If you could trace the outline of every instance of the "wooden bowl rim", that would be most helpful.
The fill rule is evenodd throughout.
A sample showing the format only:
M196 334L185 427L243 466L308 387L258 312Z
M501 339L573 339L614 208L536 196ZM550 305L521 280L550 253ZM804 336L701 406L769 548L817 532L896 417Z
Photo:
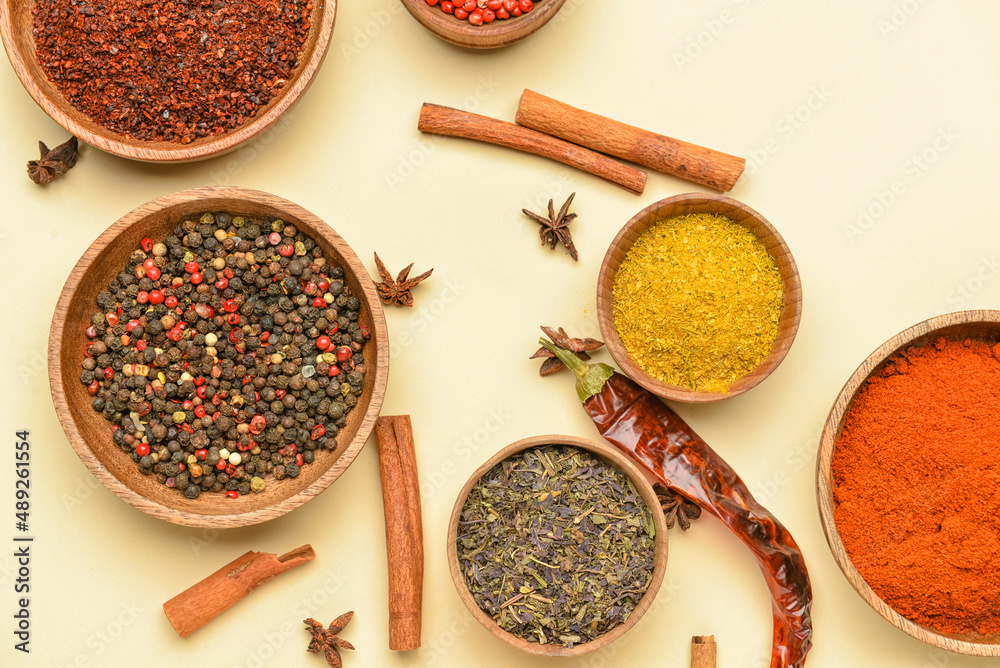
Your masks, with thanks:
M64 109L73 107L61 94L55 99L46 94L39 83L22 61L36 62L34 53L24 54L20 51L13 33L13 21L9 6L14 0L0 0L0 37L19 81L34 100L56 123L84 142L119 157L148 162L167 163L198 161L231 152L268 129L300 100L302 95L309 87L320 68L328 50L336 16L337 0L314 0L314 18L318 11L320 19L315 42L307 60L300 62L290 83L286 84L264 108L265 112L252 118L244 124L217 136L202 138L186 145L170 142L136 140L106 128L93 121L98 130L92 130L78 122Z
M388 375L389 347L385 316L372 279L350 246L324 221L294 202L262 191L238 187L209 186L180 191L154 199L130 211L105 230L86 250L69 274L58 298L50 328L48 370L51 395L60 424L71 446L93 475L117 496L139 510L179 525L204 528L232 528L252 525L279 517L309 501L327 488L346 470L366 443L382 405ZM375 345L377 359L369 404L354 437L339 457L331 461L330 467L311 484L278 503L253 511L221 515L206 515L179 510L151 500L134 491L104 467L80 432L69 410L66 390L63 384L61 352L66 321L60 322L57 314L65 311L70 304L78 283L106 247L124 231L155 213L181 205L209 199L229 199L255 203L274 208L311 225L310 236L322 236L344 255L344 269L354 274L363 289L363 294L357 295L371 315L373 325L368 345Z
M668 531L663 513L658 511L659 505L653 486L638 467L625 455L610 445L574 436L559 434L550 434L524 438L505 447L490 458L473 473L460 491L449 521L447 536L447 550L449 569L460 598L479 623L495 636L516 648L535 655L568 657L581 655L601 648L618 638L634 626L650 607L664 577L668 550ZM500 628L498 624L478 606L468 588L459 566L455 538L462 509L473 486L490 470L500 462L519 452L542 445L569 445L585 450L612 464L630 478L649 509L653 518L656 535L655 540L654 570L647 590L626 620L594 640L570 648L528 641Z
M801 281L793 254L778 230L761 214L746 204L724 195L709 193L683 193L654 202L633 216L620 230L609 246L601 265L597 285L597 309L600 328L608 350L615 361L624 372L644 388L665 399L688 403L711 403L738 396L756 386L768 377L782 363L793 343L801 321L802 305ZM664 209L681 204L710 207L721 204L741 211L768 232L782 252L780 257L769 251L780 271L782 261L787 261L787 272L781 272L785 299L778 325L779 333L784 325L789 329L787 335L778 339L768 355L756 368L732 384L728 392L723 393L693 390L666 383L650 375L632 360L625 348L614 324L613 301L613 281L622 260L614 258L615 251L623 249L622 258L630 246L624 249L624 238L640 225L648 230L649 225L677 214L652 217ZM759 239L761 234L751 230Z
M532 11L517 17L478 26L472 26L466 21L457 19L452 15L446 14L437 6L431 7L423 0L401 0L402 4L413 17L430 32L445 41L458 46L474 49L488 49L504 47L519 41L539 30L562 8L567 0L536 0L536 6Z
M834 518L832 463L836 442L842 429L844 417L857 393L871 375L894 353L912 345L921 345L945 330L965 325L990 324L1000 329L1000 310L968 310L949 313L927 319L908 328L887 340L868 356L850 376L839 393L827 417L818 451L816 471L817 499L822 527L829 547L838 566L853 588L873 609L894 626L911 636L930 645L956 653L977 656L1000 656L1000 637L994 642L979 642L957 638L916 623L898 613L871 588L851 561L837 530Z

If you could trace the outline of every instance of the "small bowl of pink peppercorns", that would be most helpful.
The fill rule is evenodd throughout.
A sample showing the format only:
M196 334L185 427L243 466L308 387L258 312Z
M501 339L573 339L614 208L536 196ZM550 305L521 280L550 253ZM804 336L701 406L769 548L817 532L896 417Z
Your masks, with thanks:
M413 17L431 32L446 41L463 47L482 49L502 47L520 40L540 29L560 10L566 0L402 0L403 4Z

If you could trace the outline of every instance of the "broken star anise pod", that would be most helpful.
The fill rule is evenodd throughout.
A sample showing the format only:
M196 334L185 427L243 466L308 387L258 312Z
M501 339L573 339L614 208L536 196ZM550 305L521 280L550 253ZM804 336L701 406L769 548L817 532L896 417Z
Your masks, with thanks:
M410 307L414 304L411 289L427 278L433 273L432 269L412 279L408 278L413 263L404 268L395 280L375 252L375 259L378 271L382 281L376 285L378 295L383 303Z
M27 171L32 181L40 185L44 185L63 175L76 164L78 153L78 139L74 136L68 141L53 148L49 149L44 142L39 141L40 159L27 162Z
M589 360L590 356L586 353L605 345L600 341L589 338L570 338L563 328L556 330L550 327L542 326L541 330L558 346L575 353L583 360ZM530 359L545 358L539 370L541 376L546 376L556 372L564 367L563 363L551 352L542 346Z
M700 506L672 490L665 487L659 483L655 483L654 489L665 517L667 528L673 528L676 522L683 531L689 530L692 521L697 520L701 515L702 510Z
M338 649L355 649L351 643L336 636L346 627L355 612L350 611L334 619L327 630L316 619L310 618L304 620L307 630L313 635L307 650L312 653L323 653L329 665L333 668L342 668L342 661Z
M573 260L578 261L578 253L572 240L570 231L568 227L569 223L577 217L577 213L568 213L569 207L575 196L575 191L569 197L560 209L557 216L554 210L552 198L548 204L548 219L526 209L522 209L523 213L542 226L539 231L542 245L549 244L550 249L554 249L557 242L562 244L568 251Z

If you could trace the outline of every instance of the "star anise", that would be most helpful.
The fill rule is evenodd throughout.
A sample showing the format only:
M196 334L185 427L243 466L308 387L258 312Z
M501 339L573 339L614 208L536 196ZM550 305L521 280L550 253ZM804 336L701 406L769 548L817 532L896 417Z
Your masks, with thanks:
M589 360L590 356L586 353L605 345L600 341L589 338L570 338L563 328L556 330L550 327L542 326L541 330L558 346L575 353L583 360ZM545 358L540 369L540 376L546 376L556 372L563 368L563 364L552 352L542 347L529 359Z
M692 521L697 520L701 515L702 510L700 506L657 482L653 487L664 514L668 529L673 528L675 522L679 524L681 529L685 531L689 529Z
M27 162L28 174L32 181L40 185L44 185L63 175L76 164L78 153L78 139L74 137L50 150L43 141L39 141L40 159Z
M346 626L353 617L354 612L350 611L338 617L331 624L327 630L319 622L312 618L305 619L306 628L313 635L307 650L312 653L323 653L329 665L333 668L342 668L342 662L338 648L354 650L354 646L349 642L342 639L337 636Z
M526 209L522 209L523 213L542 226L539 231L542 245L549 244L550 249L554 249L557 242L562 244L568 251L573 260L578 261L578 253L572 240L570 231L568 227L569 223L577 217L577 213L568 213L569 207L575 196L575 191L569 197L560 209L556 216L551 198L548 204L548 219Z
M433 273L432 269L412 279L408 279L409 272L413 266L413 262L403 269L395 280L385 266L376 253L375 258L378 271L382 281L376 285L378 295L383 303L410 307L414 304L411 289L427 278Z

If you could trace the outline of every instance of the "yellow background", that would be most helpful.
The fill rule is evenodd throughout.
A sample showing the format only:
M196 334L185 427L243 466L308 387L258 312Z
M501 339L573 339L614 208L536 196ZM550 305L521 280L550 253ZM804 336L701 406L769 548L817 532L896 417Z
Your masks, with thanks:
M566 373L540 380L533 354L540 324L563 326L576 335L596 336L595 287L600 260L615 233L634 213L658 199L698 188L653 172L641 197L547 160L461 140L423 136L415 130L419 106L425 100L512 120L523 88L645 128L748 157L748 169L731 195L759 210L781 231L798 261L804 292L802 327L788 357L772 377L746 395L712 406L675 406L791 530L806 554L815 594L813 667L975 668L1000 662L945 654L894 629L854 594L826 547L815 504L814 455L827 412L845 379L874 348L900 330L937 313L1000 305L996 177L1000 6L985 0L955 3L926 0L815 2L736 0L694 2L569 0L555 20L525 42L488 54L454 48L427 33L393 0L345 0L340 8L326 64L286 122L237 153L196 164L160 167L115 158L88 147L68 177L40 189L24 173L39 138L54 146L67 137L27 96L6 60L0 63L0 284L3 307L0 406L0 586L0 664L7 666L323 666L322 658L306 654L305 616L327 621L350 608L358 614L343 635L359 648L344 655L346 666L687 666L690 635L715 634L722 668L763 666L770 649L771 617L766 587L748 551L715 519L700 520L689 533L671 532L668 574L654 606L634 629L600 653L566 661L528 657L493 638L466 613L450 580L444 554L446 522L458 491L472 471L502 446L526 436L557 432L597 438ZM45 369L49 320L59 290L75 261L101 231L132 208L168 192L214 183L262 189L295 201L323 218L349 242L372 273L374 249L394 271L412 261L435 274L416 290L414 310L390 309L391 362L385 414L412 414L423 490L426 555L423 649L398 655L387 650L386 562L378 466L371 442L334 486L300 509L265 525L218 533L175 526L137 512L98 484L69 447L53 412ZM178 639L160 610L162 602L249 549L282 553L308 541L318 559L272 582L187 640ZM25 656L13 648L13 442L15 429L32 430L32 653ZM576 192L578 263L538 245L537 226L519 213Z

